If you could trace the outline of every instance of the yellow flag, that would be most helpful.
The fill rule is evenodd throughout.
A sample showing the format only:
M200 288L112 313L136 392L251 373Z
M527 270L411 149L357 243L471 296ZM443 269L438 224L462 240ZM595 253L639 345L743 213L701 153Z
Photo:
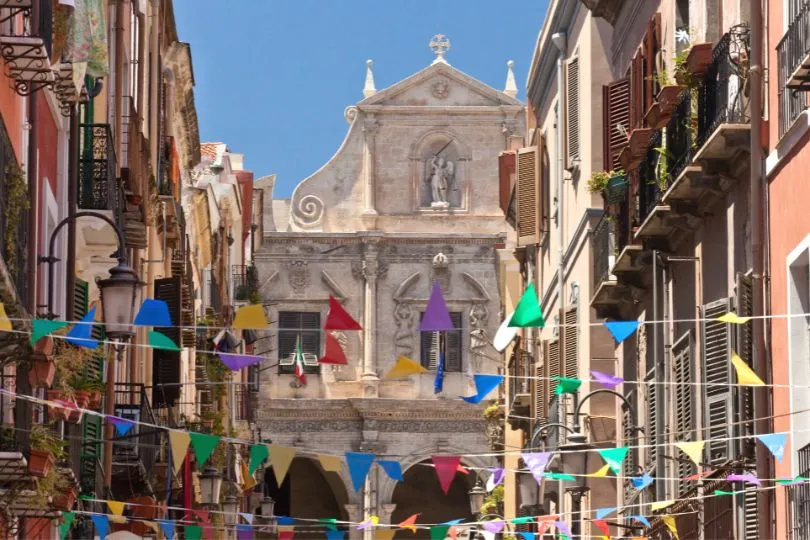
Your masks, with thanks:
M731 361L736 370L737 374L738 383L742 385L755 386L762 386L765 384L736 352L732 352Z
M342 465L343 461L341 457L337 456L330 455L324 454L318 455L318 458L320 463L325 472L335 472L339 473L342 472Z
M605 464L602 468L597 471L593 473L588 474L584 475L587 477L596 478L601 478L606 477L610 469L610 465L609 464Z
M112 514L120 516L123 512L125 503L120 501L107 500L107 504Z
M429 371L413 360L403 355L398 358L396 365L384 376L384 379L389 379L404 378L414 374L417 374Z
M277 530L279 533L284 532L294 532L295 530L295 526L277 526Z
M251 489L257 485L257 481L255 480L254 476L250 474L248 466L243 459L240 463L241 472L243 481L242 490L245 491Z
M396 532L396 529L375 529L374 536L375 540L393 540L394 536Z
M111 515L107 516L110 523L119 524L127 524L128 521L126 517L114 515Z
M717 321L722 322L734 324L743 324L751 320L751 317L742 317L738 316L735 312L730 312L721 316L716 319Z
M655 511L664 509L674 504L674 500L664 500L666 501L655 502L651 503L651 511Z
M236 311L235 317L232 326L233 329L264 329L269 327L269 323L267 320L264 309L262 305L257 304L242 307Z
M281 486L286 476L292 461L294 459L296 452L295 448L282 446L275 444L269 444L270 454L270 463L273 469L278 486Z
M174 473L177 473L183 464L190 441L190 435L186 432L171 430L168 431L172 457Z
M701 440L702 441L684 442L675 443L675 446L683 452L698 466L700 466L705 444L705 441Z
M4 305L0 302L0 331L9 331L13 330L13 326L6 313Z
M157 523L150 521L143 520L139 520L139 523L143 524L145 526L156 533L158 532L158 527Z
M662 521L672 533L675 539L679 540L679 537L676 525L675 519L672 515L662 516Z

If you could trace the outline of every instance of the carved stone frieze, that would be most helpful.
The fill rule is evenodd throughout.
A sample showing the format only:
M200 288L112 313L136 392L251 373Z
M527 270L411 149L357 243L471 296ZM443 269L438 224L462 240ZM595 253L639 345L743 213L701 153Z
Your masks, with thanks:
M310 284L311 278L311 272L307 261L301 260L295 260L287 262L288 276L289 284L295 293L302 295Z
M433 433L437 434L460 433L485 433L485 423L482 419L461 421L456 420L384 421L377 422L377 431L384 433ZM271 433L328 432L360 434L365 425L363 421L335 420L322 420L304 421L292 419L288 420L280 420L260 421L261 429Z
M451 292L451 281L450 258L442 252L440 252L433 257L431 265L431 283L438 282L442 288L443 292L447 294Z
M395 301L394 314L394 319L396 326L396 330L394 336L394 342L397 355L411 356L413 352L414 334L415 336L414 325L415 320L413 311L410 304Z
M352 261L351 266L352 275L356 280L379 279L384 279L386 278L389 267L388 263L377 259L368 259L360 261Z

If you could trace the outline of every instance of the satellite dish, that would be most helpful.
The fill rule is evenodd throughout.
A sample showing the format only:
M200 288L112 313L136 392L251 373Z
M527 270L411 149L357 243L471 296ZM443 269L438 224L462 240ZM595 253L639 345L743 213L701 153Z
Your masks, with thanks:
M518 328L508 326L513 314L511 312L505 319L497 331L493 340L493 347L499 352L503 352L516 336Z

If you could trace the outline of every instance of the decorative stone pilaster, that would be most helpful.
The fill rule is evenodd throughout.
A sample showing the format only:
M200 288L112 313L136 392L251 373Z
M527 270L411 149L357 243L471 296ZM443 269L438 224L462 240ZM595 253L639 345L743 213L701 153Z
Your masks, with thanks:
M363 513L362 504L347 504L343 506L347 512L349 521L353 523L358 523L363 521ZM357 531L355 527L350 527L348 536L350 540L359 540L363 538L363 534L362 531Z
M378 123L374 116L368 115L365 119L363 125L364 140L363 143L363 169L364 191L364 216L377 216L375 190L375 183L376 179L375 170L375 140Z
M392 515L395 510L397 505L394 503L383 503L379 505L379 511L378 515L380 519L380 523L391 524L391 519Z

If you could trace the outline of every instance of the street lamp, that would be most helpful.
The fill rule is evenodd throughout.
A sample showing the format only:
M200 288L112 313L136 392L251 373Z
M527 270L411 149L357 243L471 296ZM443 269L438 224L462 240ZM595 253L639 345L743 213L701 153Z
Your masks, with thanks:
M585 435L577 431L569 436L567 442L560 447L562 467L564 474L573 475L575 479L576 485L566 490L572 495L573 502L572 513L574 517L573 521L572 536L579 537L581 529L581 502L583 495L589 491L586 474L588 473L589 459L593 446L588 443Z
M137 293L140 287L141 283L134 271L120 258L119 263L109 271L111 276L106 279L97 279L97 284L101 297L103 318L106 336L111 340L125 342L134 337L135 333L132 325L135 313Z
M485 497L487 493L481 482L480 477L476 482L475 486L468 492L470 502L471 514L477 517L481 512L481 507L483 506Z
M239 510L239 506L237 498L232 495L226 497L222 507L224 514L224 522L226 526L231 527L235 526L237 523L237 514Z
M220 493L223 479L220 473L215 468L206 468L200 476L199 478L200 482L201 500L203 505L211 507L219 504Z
M520 472L518 478L520 497L520 506L526 508L535 506L537 503L538 487L538 483L532 474L527 472Z
M263 518L270 518L274 517L274 510L275 500L265 494L260 504Z

